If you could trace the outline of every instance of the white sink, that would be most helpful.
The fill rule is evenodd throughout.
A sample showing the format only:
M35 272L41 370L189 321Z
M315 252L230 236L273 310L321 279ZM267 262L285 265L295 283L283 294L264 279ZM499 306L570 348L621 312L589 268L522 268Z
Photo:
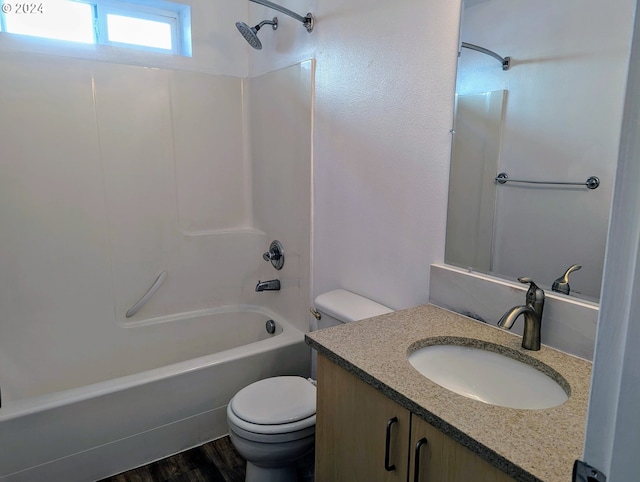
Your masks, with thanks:
M431 345L411 352L408 356L410 364L419 371L422 375L441 386L459 394L488 404L521 409L543 409L560 405L568 399L567 393L555 380L531 366L504 355L481 349L464 346L445 344L447 345Z

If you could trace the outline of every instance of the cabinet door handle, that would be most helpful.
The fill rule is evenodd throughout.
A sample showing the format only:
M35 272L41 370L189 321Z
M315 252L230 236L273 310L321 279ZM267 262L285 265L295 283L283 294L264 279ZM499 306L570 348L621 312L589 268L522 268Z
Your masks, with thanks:
M391 432L391 428L393 424L398 422L397 416L389 419L387 423L386 429L385 446L385 456L384 465L386 471L391 471L395 470L395 464L390 466L389 462L390 454Z
M419 482L420 477L420 455L421 447L429 442L427 440L424 436L416 443L414 455L414 482Z

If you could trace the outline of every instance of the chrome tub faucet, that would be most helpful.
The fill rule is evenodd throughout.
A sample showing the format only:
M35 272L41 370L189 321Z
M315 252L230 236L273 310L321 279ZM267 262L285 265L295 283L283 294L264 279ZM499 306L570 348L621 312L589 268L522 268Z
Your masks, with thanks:
M520 315L524 315L524 331L522 341L522 347L528 350L536 351L540 350L541 338L541 323L545 296L544 291L537 286L531 278L522 277L517 279L522 283L529 283L530 285L526 295L526 305L518 306L512 308L503 315L497 324L500 327L510 330L516 320Z
M258 281L258 282L255 288L255 292L270 291L280 291L280 282L277 278L273 280L263 281Z

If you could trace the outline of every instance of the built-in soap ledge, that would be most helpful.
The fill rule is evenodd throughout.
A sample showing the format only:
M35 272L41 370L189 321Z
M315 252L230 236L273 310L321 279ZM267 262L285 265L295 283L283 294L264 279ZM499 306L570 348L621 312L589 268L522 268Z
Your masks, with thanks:
M524 304L527 286L495 277L442 264L432 264L430 271L430 303L490 324L495 325L502 315L511 307ZM542 343L557 349L592 361L599 310L599 304L547 291L542 322ZM517 321L512 331L521 335L524 323Z

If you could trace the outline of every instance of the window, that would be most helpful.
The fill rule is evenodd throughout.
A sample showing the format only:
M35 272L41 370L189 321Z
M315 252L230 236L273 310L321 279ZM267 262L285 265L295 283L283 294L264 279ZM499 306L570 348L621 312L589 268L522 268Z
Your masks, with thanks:
M129 2L106 0L35 0L0 0L0 31L7 33L90 44L109 45L118 47L137 48L153 51L186 56L191 56L190 23L190 11L189 6L161 0L141 0Z

